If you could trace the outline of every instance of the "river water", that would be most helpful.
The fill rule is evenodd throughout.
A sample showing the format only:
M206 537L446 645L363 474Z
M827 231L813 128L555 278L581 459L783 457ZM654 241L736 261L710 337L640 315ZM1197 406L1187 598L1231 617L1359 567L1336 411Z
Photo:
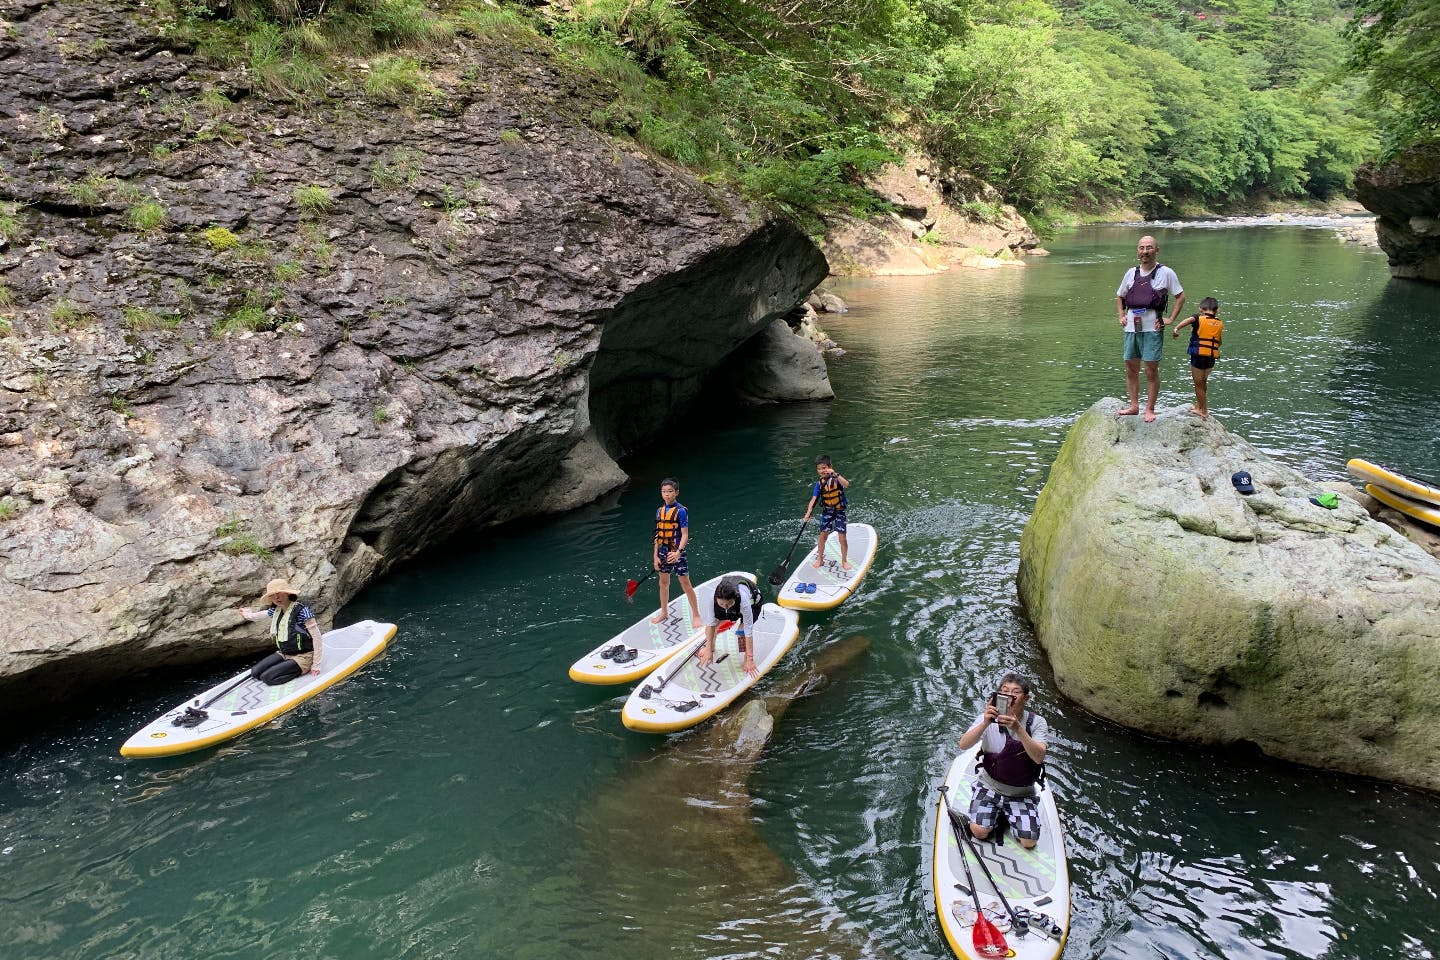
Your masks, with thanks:
M456 958L945 957L927 877L934 792L979 698L1009 666L1032 673L1052 732L1050 769L1068 834L1074 893L1069 958L1433 958L1440 947L1440 824L1433 796L1224 750L1175 745L1125 731L1063 701L1016 607L1017 539L1068 425L1096 399L1124 391L1112 297L1140 230L1100 226L1067 233L1029 267L833 284L853 310L824 324L849 352L831 363L837 402L706 414L628 465L633 488L561 518L517 526L386 577L338 616L398 622L393 652L339 688L233 744L173 761L122 761L119 742L164 707L229 674L232 664L118 685L87 707L10 726L0 756L0 956L17 958L372 957ZM1216 295L1228 325L1209 403L1225 425L1318 480L1338 478L1352 455L1440 478L1440 397L1435 389L1440 289L1388 280L1383 257L1314 227L1152 227L1192 299ZM566 679L569 662L646 610L624 604L623 583L645 570L657 480L676 474L693 519L691 563L698 580L734 568L766 573L783 555L805 505L816 452L828 452L851 482L851 517L877 526L884 545L860 593L833 614L804 616L802 637L773 682L836 642L868 638L870 651L783 717L739 811L712 795L709 773L685 755L697 738L630 735L618 721L624 689L583 688ZM1166 344L1164 407L1190 402L1182 342Z

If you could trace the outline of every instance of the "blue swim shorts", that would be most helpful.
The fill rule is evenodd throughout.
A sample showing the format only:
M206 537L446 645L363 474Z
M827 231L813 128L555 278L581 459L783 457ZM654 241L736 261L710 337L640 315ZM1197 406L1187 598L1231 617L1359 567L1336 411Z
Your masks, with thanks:
M686 551L681 550L679 559L673 564L666 562L665 557L669 551L662 548L658 572L665 574L672 574L683 577L688 577L688 562Z
M1152 332L1124 333L1124 352L1123 359L1128 361L1137 359L1148 362L1158 362L1161 358L1163 341L1161 331L1150 331Z
M820 522L820 528L822 532L832 532L842 534L847 532L846 513L844 508L823 510Z

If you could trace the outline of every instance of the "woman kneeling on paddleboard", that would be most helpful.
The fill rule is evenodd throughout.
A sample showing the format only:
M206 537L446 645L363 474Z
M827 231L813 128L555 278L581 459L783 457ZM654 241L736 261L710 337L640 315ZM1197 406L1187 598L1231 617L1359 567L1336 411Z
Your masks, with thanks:
M989 837L997 825L1002 808L1016 837L1024 848L1034 848L1041 833L1036 789L1047 751L1048 726L1045 720L1026 708L1030 694L1030 684L1015 673L1007 673L985 705L983 712L958 741L962 752L981 740L980 765L969 812L971 834L981 841Z
M739 577L725 577L715 588L711 613L705 617L705 640L696 657L703 664L709 664L714 657L715 642L719 621L740 619L735 631L739 650L744 654L743 669L746 674L753 677L757 674L754 645L754 622L762 605L762 599L754 586Z
M241 606L240 613L248 622L270 617L269 634L277 649L251 669L251 675L269 685L279 685L290 681L307 672L313 675L320 673L320 631L310 608L299 601L298 593L285 580L277 578L270 581L260 602L265 605L260 611Z

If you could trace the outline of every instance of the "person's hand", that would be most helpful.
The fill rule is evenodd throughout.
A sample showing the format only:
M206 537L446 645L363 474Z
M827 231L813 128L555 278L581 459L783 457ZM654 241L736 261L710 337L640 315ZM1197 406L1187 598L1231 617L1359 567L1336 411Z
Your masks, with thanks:
M1015 728L1016 722L1015 717L1009 713L1001 714L997 714L994 722L1007 729Z
M987 703L985 707L984 718L987 724L995 721L999 714L996 706L992 703Z
M666 563L676 563L680 558L680 550L672 550L667 553L666 558Z
M660 560L658 554L652 558L652 569L658 572L660 564Z
M320 674L321 670L319 666L315 664L310 671L310 676L317 676Z
M755 661L752 656L747 655L743 662L743 669L746 674L752 678L758 676L758 668Z
M1178 338L1179 334L1178 328L1172 331L1172 338Z
M239 611L244 618L248 620L253 616L254 612L247 606L243 606L238 609Z
M713 654L708 644L702 645L697 654L697 660L703 665L708 665L712 658Z

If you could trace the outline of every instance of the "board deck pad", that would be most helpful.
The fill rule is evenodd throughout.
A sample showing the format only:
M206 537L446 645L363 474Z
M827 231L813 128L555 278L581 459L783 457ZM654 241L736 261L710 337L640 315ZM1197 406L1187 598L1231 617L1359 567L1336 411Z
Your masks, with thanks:
M974 769L979 750L978 744L953 761L946 779L947 789L935 807L936 822L932 869L937 912L945 937L958 957L978 960L973 940L974 903L960 858L965 856L979 893L979 899L992 921L1005 914L996 887L1013 908L1020 907L1046 915L1060 927L1061 937L1052 939L1032 930L1022 936L1013 930L1002 933L1015 956L1024 960L1053 960L1060 955L1069 930L1070 912L1068 871L1063 832L1052 792L1046 784L1040 788L1041 835L1034 850L1026 850L1008 830L1001 845L989 840L975 842L996 882L992 887L971 850L962 848L944 806L947 800L956 812L967 815L975 783Z
M171 709L130 737L120 748L121 755L129 757L167 756L198 750L231 739L270 720L345 679L382 652L397 630L396 625L366 620L321 635L321 674L305 674L287 683L271 686L248 676L248 668ZM203 709L207 718L195 726L179 726L172 722L189 708ZM247 678L229 691L220 693L243 676Z
M569 668L569 677L576 682L598 685L614 685L641 679L671 658L686 642L695 638L699 632L691 626L691 612L688 599L672 577L672 591L679 591L679 596L671 599L667 605L671 617L659 624L649 622L660 611L657 607L626 629L588 652ZM726 576L738 577L753 584L757 581L754 574L732 571L694 586L697 600L703 609L713 604L714 587ZM624 664L616 664L612 658L601 657L603 652L617 645L636 650L636 659Z
M851 596L872 565L878 545L876 531L870 524L850 523L847 530L848 558L852 568L846 572L841 565L838 537L832 533L827 539L825 561L819 569L813 566L818 552L813 546L779 589L776 603L793 609L818 610L832 609ZM801 583L817 585L814 593L801 593L797 588Z
M753 678L744 673L744 655L739 651L733 625L717 632L714 659L710 664L701 664L696 656L687 656L705 642L703 631L676 654L676 666L663 668L654 673L629 696L622 710L622 721L628 729L647 732L671 732L694 726L725 709L768 672L792 646L799 634L798 614L767 602L755 624L754 653L758 675Z

